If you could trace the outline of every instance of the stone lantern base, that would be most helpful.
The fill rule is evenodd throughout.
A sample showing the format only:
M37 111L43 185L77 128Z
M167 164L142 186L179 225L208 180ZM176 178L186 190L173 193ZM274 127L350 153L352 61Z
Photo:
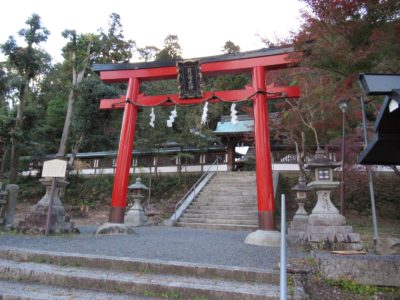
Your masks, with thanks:
M144 197L136 196L134 205L130 208L125 217L125 224L136 227L138 226L142 226L147 224L147 215L146 217L142 204L143 199L144 201Z
M37 204L31 207L28 214L26 215L24 220L18 223L17 230L24 233L36 233L38 234L45 233L48 211L51 195L51 186L52 178L44 178L39 180L46 188L46 193ZM75 228L72 222L70 222L69 216L65 216L65 210L60 198L61 193L65 188L68 183L64 179L58 178L56 180L52 211L50 219L49 233L79 233L79 229Z
M308 220L309 218L307 213L304 208L304 203L299 203L299 209L297 210L295 215L289 226L288 231L288 236L287 234L288 241L292 244L297 244L304 236L307 231L308 224Z
M314 249L337 250L362 250L363 246L360 239L360 235L353 232L352 226L346 225L346 221L344 216L340 214L336 207L332 204L330 197L330 190L317 190L318 201L309 218L308 221L307 229L302 239L303 242L309 245ZM317 182L313 182L308 185L317 186Z

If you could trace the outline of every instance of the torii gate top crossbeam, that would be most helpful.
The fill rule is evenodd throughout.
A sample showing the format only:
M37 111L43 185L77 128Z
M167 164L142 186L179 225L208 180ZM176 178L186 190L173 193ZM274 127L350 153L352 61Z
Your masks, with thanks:
M294 51L293 47L287 47L285 48L265 48L258 50L251 51L234 54L228 54L206 57L196 59L200 61L202 74L212 75L228 73L238 73L251 72L252 68L262 66L269 70L285 68L291 65L298 65L299 59L293 56ZM177 74L176 61L164 61L162 62L130 63L108 64L93 64L93 70L100 73L101 80L107 83L113 83L126 82L131 78L137 78L142 81L147 80L154 80L171 79L176 78Z

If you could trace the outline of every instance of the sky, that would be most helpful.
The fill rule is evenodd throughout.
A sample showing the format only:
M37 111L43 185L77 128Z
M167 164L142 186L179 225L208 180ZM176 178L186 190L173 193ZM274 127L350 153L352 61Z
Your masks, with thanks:
M74 29L79 33L97 32L99 28L108 29L109 14L116 13L120 15L123 27L125 38L134 40L138 47L151 46L162 48L165 37L169 34L177 35L183 52L183 58L191 58L222 54L222 48L226 41L230 40L241 47L241 51L255 50L265 47L260 38L273 39L277 37L283 38L289 36L291 31L297 31L301 23L300 10L305 6L297 0L143 0L63 0L9 0L2 2L2 16L0 20L0 44L4 43L10 35L18 36L18 31L26 26L25 22L32 13L36 13L41 17L42 23L51 33L47 42L43 43L42 47L50 54L55 62L62 61L61 50L67 41L60 35L64 29ZM4 60L4 56L0 56L0 61Z

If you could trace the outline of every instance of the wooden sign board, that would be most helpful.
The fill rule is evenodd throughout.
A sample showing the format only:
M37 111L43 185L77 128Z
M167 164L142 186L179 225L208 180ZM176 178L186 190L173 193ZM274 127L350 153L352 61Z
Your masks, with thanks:
M58 159L54 159L52 160L44 161L42 173L42 177L65 177L66 172L67 162L64 160Z
M202 96L201 85L201 81L200 64L198 60L194 61L186 61L177 63L178 73L179 91L179 95L180 99L186 99L201 98Z

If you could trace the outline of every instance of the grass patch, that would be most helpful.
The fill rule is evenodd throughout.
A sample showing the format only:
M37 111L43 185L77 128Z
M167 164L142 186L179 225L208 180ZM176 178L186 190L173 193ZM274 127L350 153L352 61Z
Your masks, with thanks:
M367 296L373 296L379 294L392 294L395 298L400 297L400 288L392 287L385 287L370 285L366 285L360 284L353 280L349 280L341 279L337 280L331 279L325 279L324 282L329 285L337 287L344 291L350 292L358 295Z

